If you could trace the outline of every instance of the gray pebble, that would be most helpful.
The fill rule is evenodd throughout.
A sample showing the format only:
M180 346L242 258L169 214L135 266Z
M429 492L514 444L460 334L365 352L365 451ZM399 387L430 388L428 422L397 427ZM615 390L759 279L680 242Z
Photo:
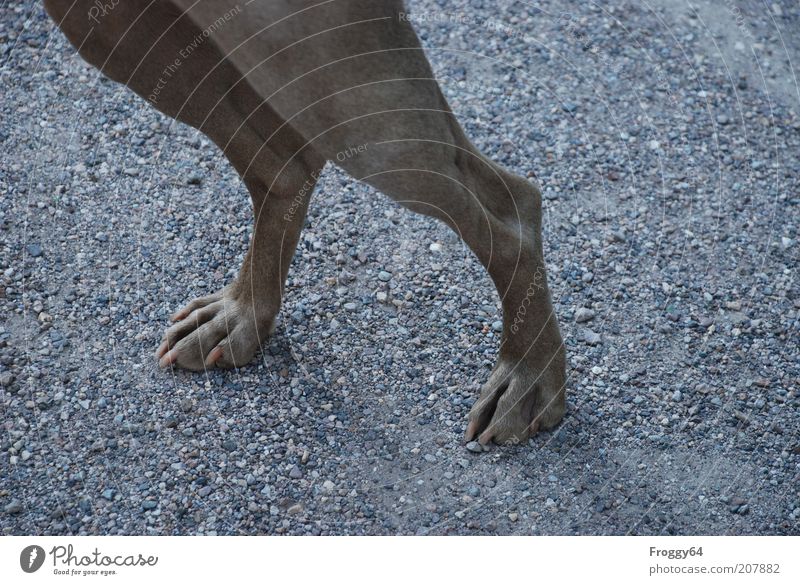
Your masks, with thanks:
M43 251L41 245L37 244L28 244L26 247L27 254L34 258L42 256Z
M589 345L594 346L600 344L602 340L601 335L597 333L592 330L587 328L583 332L583 338L585 342Z
M593 310L581 307L576 310L574 317L577 323L584 323L594 319L595 313Z
M479 442L475 441L469 441L466 446L467 450L468 450L473 453L483 453L484 450L482 445Z

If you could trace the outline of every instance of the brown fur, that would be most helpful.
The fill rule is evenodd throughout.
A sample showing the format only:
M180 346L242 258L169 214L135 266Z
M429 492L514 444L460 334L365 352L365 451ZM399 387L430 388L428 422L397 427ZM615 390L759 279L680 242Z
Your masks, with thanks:
M538 187L489 161L468 140L443 97L400 0L256 0L248 5L230 0L122 0L101 10L95 0L45 0L46 9L84 59L149 101L161 112L201 130L222 149L250 191L256 221L250 249L236 281L215 295L197 299L178 312L157 353L163 367L172 364L191 369L243 366L251 360L272 328L280 306L284 281L297 243L313 185L326 161L334 161L353 176L373 186L408 208L441 219L458 233L487 269L502 298L504 327L499 360L470 415L467 438L480 435L480 441L516 441L557 424L564 413L565 353L546 282L541 235L541 202ZM342 159L336 155L363 144L370 145L356 155ZM524 321L515 320L524 306Z

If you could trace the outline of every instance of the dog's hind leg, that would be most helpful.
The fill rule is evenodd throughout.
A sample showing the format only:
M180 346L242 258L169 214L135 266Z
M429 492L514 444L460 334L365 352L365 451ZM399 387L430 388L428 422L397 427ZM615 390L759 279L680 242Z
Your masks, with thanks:
M369 150L376 167L361 169L355 176L376 187L407 208L440 219L459 235L487 269L500 295L503 311L503 330L499 359L470 414L466 438L478 437L485 443L494 440L501 443L521 441L537 431L552 428L561 420L565 407L565 350L548 290L541 235L541 197L536 185L494 164L476 150L453 123L436 122L436 116L452 116L447 114L425 114L427 128L440 127L441 133L438 141L407 139L370 144Z
M298 79L306 93L296 90L276 104L287 114L293 104L316 92L324 94L293 118L293 122L327 159L336 161L354 177L372 185L409 209L438 218L451 227L467 244L487 270L498 290L503 307L503 332L498 362L470 415L466 437L503 442L522 440L538 430L551 428L561 420L565 409L565 350L548 290L541 234L541 199L538 186L492 163L470 143L445 100L412 28L399 12L400 3L352 3L360 8L359 17L382 17L366 26L369 34L347 36L342 28L337 39L329 37L304 44L291 56L311 62L304 67L313 73ZM363 145L353 157L335 156L357 145ZM332 8L327 22L338 17ZM331 53L338 47L338 61Z

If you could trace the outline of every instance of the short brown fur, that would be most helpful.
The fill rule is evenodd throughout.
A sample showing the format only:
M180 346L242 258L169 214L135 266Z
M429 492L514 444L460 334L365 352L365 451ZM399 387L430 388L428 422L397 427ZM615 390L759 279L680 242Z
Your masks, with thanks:
M247 365L273 329L285 281L308 207L310 190L326 161L336 162L355 178L370 184L408 208L441 219L457 232L487 269L502 299L504 325L499 360L471 411L466 435L468 440L515 442L559 423L565 408L565 351L547 287L541 237L541 199L538 187L491 162L469 142L444 99L400 0L257 0L242 7L232 0L125 0L100 11L94 0L44 0L47 11L83 57L109 77L129 87L163 113L195 127L213 139L242 178L252 198L255 222L250 248L236 281L214 295L194 300L176 314L156 354L163 366L174 365L194 370ZM364 143L370 145L356 156L337 161L337 154ZM516 319L524 306L524 320Z

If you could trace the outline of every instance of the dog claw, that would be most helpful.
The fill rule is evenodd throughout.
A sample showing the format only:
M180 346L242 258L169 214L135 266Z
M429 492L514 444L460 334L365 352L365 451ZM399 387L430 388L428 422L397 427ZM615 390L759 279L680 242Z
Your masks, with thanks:
M216 362L223 356L224 352L222 347L217 346L210 351L205 361L205 364L210 367L215 365Z
M165 354L161 358L159 362L160 367L165 368L174 363L178 356L177 352L175 350L171 350Z
M181 310L172 315L170 318L172 322L178 322L184 319L188 314L185 310Z
M160 345L157 350L156 352L156 356L158 359L162 358L169 348L168 349L168 344L167 340L164 340Z
M475 421L470 421L467 427L464 438L466 442L472 441L474 437L478 430L478 423Z
M479 443L484 446L494 442L505 445L518 444L539 432L554 427L561 419L565 410L563 364L562 359L555 359L545 367L527 367L522 364L511 366L500 362L482 389L481 395L472 407L465 436L469 442L476 436Z
M266 309L266 303L242 299L221 292L195 299L171 317L176 323L170 326L155 353L161 367L173 366L196 371L206 371L212 368L223 368L241 367L248 363L256 353L267 333L274 325L274 312Z

